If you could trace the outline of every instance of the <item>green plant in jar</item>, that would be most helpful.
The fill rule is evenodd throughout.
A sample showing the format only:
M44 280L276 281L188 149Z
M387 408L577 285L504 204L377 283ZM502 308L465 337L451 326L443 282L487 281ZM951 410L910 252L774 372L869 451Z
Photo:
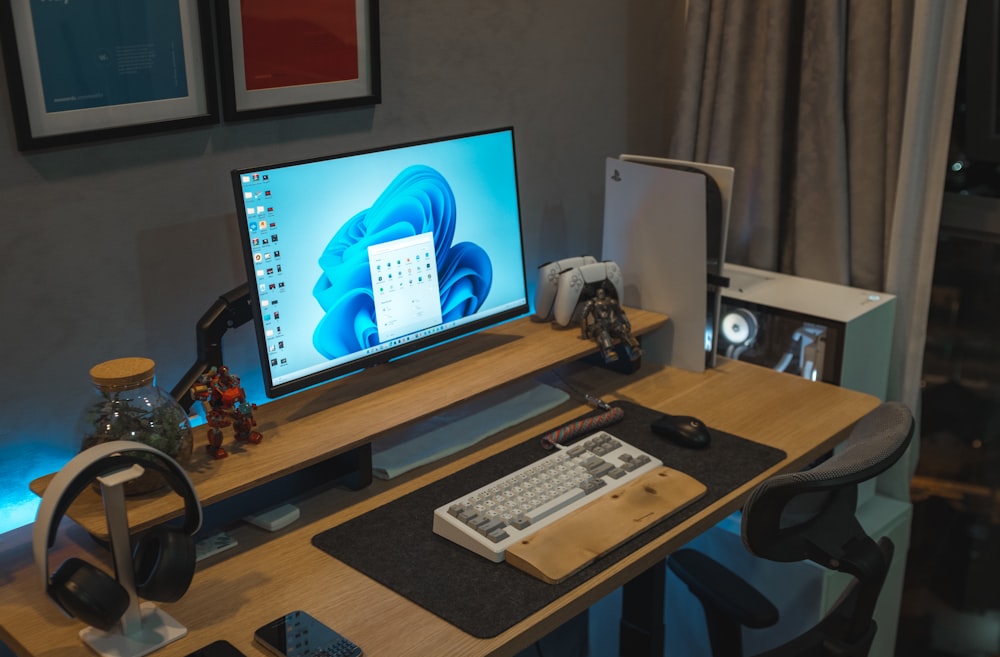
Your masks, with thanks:
M181 406L155 384L155 362L147 358L120 358L95 365L89 372L97 398L84 409L81 419L81 450L112 440L128 440L140 442L167 454L184 467L190 460L193 447L193 433L187 416ZM166 483L158 472L150 469L140 477L125 484L125 494L132 495L147 493L164 487Z

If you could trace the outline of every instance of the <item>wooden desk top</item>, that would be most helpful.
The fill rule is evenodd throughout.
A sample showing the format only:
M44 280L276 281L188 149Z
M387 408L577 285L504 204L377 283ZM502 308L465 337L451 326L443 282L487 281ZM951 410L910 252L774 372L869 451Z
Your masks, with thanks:
M368 656L421 657L434 654L483 656L514 654L643 571L733 511L756 483L776 472L800 467L836 444L855 421L879 403L872 396L734 361L725 361L704 374L647 365L629 377L575 362L558 368L559 378L575 389L611 399L625 399L673 413L695 415L714 427L785 450L788 459L689 519L537 613L493 639L475 639L310 545L311 536L538 434L545 427L572 419L588 409L580 404L545 417L544 423L530 422L483 442L482 448L434 466L422 468L391 482L378 481L362 491L329 490L302 504L302 518L287 529L271 535L246 525L232 530L239 546L201 562L189 592L178 602L160 605L189 630L187 636L154 652L164 657L181 657L217 639L227 639L249 656L263 654L252 643L252 629L292 609L305 609L359 644ZM31 552L31 525L0 536L0 638L21 655L55 657L89 653L77 636L83 624L64 617L45 596ZM76 524L65 520L49 560L54 567L70 556L85 556L90 562L108 564L108 558Z

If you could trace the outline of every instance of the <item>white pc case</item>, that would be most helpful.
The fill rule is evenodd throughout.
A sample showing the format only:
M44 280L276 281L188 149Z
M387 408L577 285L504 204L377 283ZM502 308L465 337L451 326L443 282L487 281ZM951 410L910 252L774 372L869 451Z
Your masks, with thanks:
M723 270L730 285L722 290L722 308L718 341L718 354L864 392L885 399L895 312L895 297L890 294L849 287L727 263Z

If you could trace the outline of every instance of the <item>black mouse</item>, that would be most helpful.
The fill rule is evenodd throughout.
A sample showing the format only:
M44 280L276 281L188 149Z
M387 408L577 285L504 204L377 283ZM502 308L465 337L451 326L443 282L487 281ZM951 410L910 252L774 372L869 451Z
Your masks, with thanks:
M706 425L699 419L689 416L682 416L665 414L651 423L651 428L653 432L683 447L702 449L708 447L711 441L710 433Z

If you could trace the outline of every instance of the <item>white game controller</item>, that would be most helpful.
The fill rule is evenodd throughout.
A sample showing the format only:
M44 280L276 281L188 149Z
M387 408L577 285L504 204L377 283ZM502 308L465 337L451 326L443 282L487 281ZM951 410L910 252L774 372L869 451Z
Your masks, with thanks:
M541 265L538 269L538 280L535 295L535 306L534 319L541 321L547 321L551 319L554 301L558 290L559 275L564 271L584 265L594 264L598 261L593 256L586 255L566 258Z
M561 272L558 278L557 292L553 304L553 313L556 324L565 327L570 325L574 320L583 289L590 284L598 284L605 281L613 287L617 300L622 300L624 291L624 286L622 274L617 264L611 261L604 261L578 266Z

